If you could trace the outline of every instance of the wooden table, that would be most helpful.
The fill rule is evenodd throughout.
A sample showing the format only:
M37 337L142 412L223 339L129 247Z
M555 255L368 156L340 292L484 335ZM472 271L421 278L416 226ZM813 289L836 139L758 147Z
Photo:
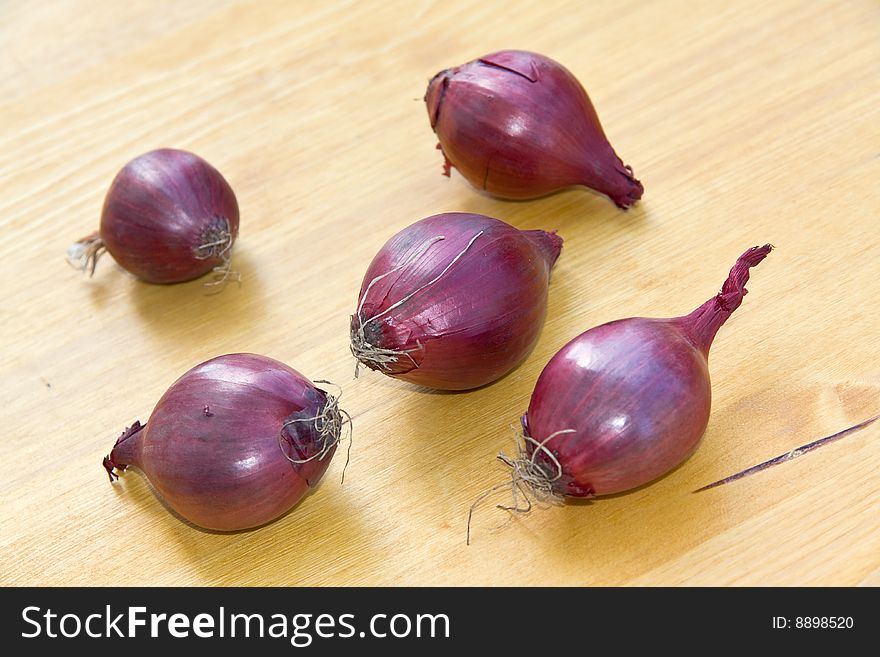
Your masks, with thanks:
M695 488L880 413L880 84L880 6L872 0L798 1L545 3L459 2L94 2L8 3L0 9L0 192L5 299L2 324L3 439L0 446L2 584L174 585L481 584L880 584L880 422L810 454L737 482L694 495ZM464 545L467 510L477 494L507 476L494 455L513 446L513 428L543 365L571 336L618 317L682 315L715 293L738 253L764 241L778 248L753 274L749 296L716 340L712 353L714 410L701 448L685 465L651 486L586 505L541 508L512 520L489 504L477 512L472 546ZM248 350L281 359L312 378L339 381L356 427L351 462L343 485L339 457L318 489L283 519L255 531L224 535L196 530L169 513L137 472L112 487L99 463L125 425L147 419L155 401L177 376L210 356ZM355 381L346 330L366 265L389 236L420 217L452 210L486 213L525 229L558 229L566 243L551 284L549 314L540 341L526 363L498 384L465 394L433 394L368 371ZM595 194L574 190L533 202L509 203L478 195L457 174L446 180L421 98L428 78L438 70L507 46L541 51L565 63L587 86L613 145L646 185L644 201L627 213ZM234 262L243 279L217 296L206 295L201 281L165 287L139 283L106 259L91 280L68 268L63 257L67 244L97 228L104 193L117 170L131 157L161 145L192 149L220 168L238 194L243 222Z

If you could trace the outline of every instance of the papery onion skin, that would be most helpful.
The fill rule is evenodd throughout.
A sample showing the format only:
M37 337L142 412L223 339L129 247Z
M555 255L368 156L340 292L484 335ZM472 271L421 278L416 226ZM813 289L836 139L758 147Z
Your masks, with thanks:
M367 270L359 295L358 310L351 318L352 351L367 367L415 384L442 390L472 389L494 381L513 369L529 354L540 333L546 313L550 271L562 248L562 238L554 233L538 230L521 231L500 220L479 214L445 213L423 219L402 230L383 246ZM358 345L361 325L367 344L399 353L394 362L382 363L371 360ZM437 280L401 304L391 307L438 276Z
M128 162L115 177L105 198L99 232L71 247L70 258L81 260L81 269L93 271L102 248L107 250L119 265L145 282L163 284L182 282L196 278L214 270L228 274L230 251L239 231L239 209L234 192L222 175L204 159L187 151L165 148L148 152Z
M336 449L335 441L321 458L316 458L323 446L313 420L328 409L339 414L332 398L290 367L267 357L251 354L231 354L208 360L185 373L162 396L144 428L138 423L123 434L104 463L109 472L134 466L141 470L168 504L183 517L202 528L225 531L239 530L260 526L287 512L322 478Z
M627 208L641 198L644 187L616 154L605 135L594 107L580 82L562 65L540 54L517 50L507 50L490 54L457 67L441 71L430 81L425 98L431 125L438 137L445 160L445 174L452 165L475 187L497 197L516 200L540 197L574 185L583 185L608 196L621 208Z
M711 388L707 358L715 333L742 301L750 268L760 263L773 247L767 245L750 249L739 258L721 292L687 316L668 319L635 318L620 320L595 327L573 339L550 360L536 384L527 413L521 419L529 453L542 467L558 496L588 497L618 493L649 483L685 461L695 450L707 427L711 404ZM560 477L558 467L543 450L548 449L563 470ZM535 447L545 441L544 448Z

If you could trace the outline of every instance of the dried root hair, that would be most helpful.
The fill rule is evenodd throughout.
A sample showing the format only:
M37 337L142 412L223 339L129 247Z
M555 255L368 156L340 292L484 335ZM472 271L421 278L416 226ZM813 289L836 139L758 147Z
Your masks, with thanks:
M283 424L279 433L279 444L284 455L293 464L303 464L315 460L322 460L343 440L348 440L348 448L342 474L342 483L344 483L345 471L349 463L351 450L353 429L351 417L347 412L339 407L339 400L343 394L340 386L325 380L317 380L313 383L332 386L338 390L336 396L322 389L327 401L318 414L311 417L290 419ZM317 452L305 459L296 459L291 457L285 449L285 443L289 443L282 432L288 427L299 422L310 423L317 435ZM343 437L344 427L348 428L347 435Z
M362 363L374 368L387 372L391 371L391 365L398 363L403 358L408 358L415 369L419 364L411 354L424 350L424 345L417 340L416 347L405 349L390 349L371 344L367 337L365 327L401 306L417 294L431 286L443 277L461 257L465 254L484 231L479 231L436 277L412 291L381 312L363 320L363 308L369 292L373 285L382 279L409 266L428 251L433 244L446 239L446 236L436 236L427 240L404 262L388 271L373 278L363 292L357 311L358 328L352 331L350 348L357 361L355 367L355 379L359 374L359 368Z
M560 503L563 497L555 490L554 485L563 476L563 469L557 457L547 447L547 443L561 434L575 433L575 429L564 429L555 432L540 442L524 433L516 432L516 454L513 458L500 451L496 458L510 468L510 481L501 483L492 487L480 494L471 506L468 513L466 545L470 544L472 518L475 510L486 498L500 490L509 490L511 495L511 503L507 505L499 504L495 508L517 513L527 513L531 511L533 500L549 503ZM543 453L553 464L555 472L549 471L546 465L537 461L538 453ZM527 453L529 443L533 446L532 454Z
M214 258L219 258L221 262L212 269L212 280L205 283L205 287L216 287L218 292L222 290L226 282L231 279L240 283L241 277L240 273L232 270L231 265L231 251L234 240L230 227L228 219L224 217L215 217L203 231L200 244L194 251L194 258L201 260L206 260Z

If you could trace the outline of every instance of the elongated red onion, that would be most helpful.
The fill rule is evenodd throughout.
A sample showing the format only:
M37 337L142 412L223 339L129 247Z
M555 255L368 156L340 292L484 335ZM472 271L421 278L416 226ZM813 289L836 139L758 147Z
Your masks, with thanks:
M338 445L343 425L351 420L338 406L337 397L318 388L295 370L270 358L252 354L232 354L213 358L184 373L161 397L145 426L137 422L123 433L103 463L112 480L129 466L136 466L175 511L195 524L208 529L229 531L255 527L275 519L293 507L322 478Z
M152 283L176 283L199 277L213 270L217 274L215 282L221 282L230 275L230 253L239 229L239 211L235 195L227 182L217 170L197 155L182 150L158 149L144 154L130 161L115 177L105 199L99 231L72 245L68 251L68 261L93 275L98 258L106 251L125 269L144 281Z
M437 389L458 390L480 387L506 374L528 355L539 335L546 312L549 276L562 247L562 238L554 233L537 230L521 231L497 219L477 214L449 213L432 216L412 224L390 239L374 258L363 280L356 313L351 317L351 351L366 367L409 382Z
M615 153L604 133L595 110L584 88L566 68L548 57L527 51L507 50L490 54L460 66L439 72L430 81L425 98L431 125L437 135L445 161L445 176L453 166L475 187L498 197L509 199L527 199L543 196L573 185L583 185L608 196L621 208L627 208L641 198L644 187Z
M622 492L648 483L680 464L694 451L707 426L711 403L711 389L707 359L715 334L742 302L750 268L761 262L773 247L769 245L749 249L737 260L719 294L688 315L670 319L634 318L615 321L588 330L571 341L550 360L537 381L527 413L522 418L526 447L518 460L514 461L514 485L520 480L540 492L561 496L588 497Z

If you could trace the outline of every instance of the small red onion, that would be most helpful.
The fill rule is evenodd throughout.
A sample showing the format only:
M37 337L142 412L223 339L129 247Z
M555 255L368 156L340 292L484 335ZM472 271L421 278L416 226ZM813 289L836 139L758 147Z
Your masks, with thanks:
M173 509L192 523L208 529L228 531L256 527L277 518L295 505L323 476L339 442L343 424L351 421L339 407L337 397L317 388L297 371L268 357L251 354L232 354L211 359L186 372L162 396L145 426L137 422L123 433L103 463L112 479L129 466L138 467Z
M670 319L634 318L615 321L588 330L567 344L546 365L536 384L527 413L522 418L526 447L518 460L514 461L514 485L519 480L546 494L584 498L622 492L648 483L682 463L695 450L707 426L712 399L707 357L716 332L739 306L745 294L750 268L761 262L773 247L767 245L749 249L736 261L720 293L688 315Z
M351 350L360 363L393 377L436 389L461 390L482 386L508 373L527 356L537 339L545 317L550 271L560 252L563 240L557 234L538 230L521 231L497 219L477 214L448 213L432 216L412 224L390 239L373 259L362 284L356 314L351 317Z
M550 58L526 51L509 50L494 53L437 74L430 81L425 98L431 125L438 137L445 160L444 174L453 166L475 187L498 197L509 199L527 199L543 196L572 185L584 185L610 197L620 208L627 208L641 198L644 187L616 154L606 138L595 110L584 88L568 70Z
M176 283L199 277L213 270L217 274L215 282L221 282L230 276L230 253L239 229L239 211L235 195L227 182L217 170L197 155L182 150L160 149L144 154L132 160L117 174L106 196L99 231L74 244L68 251L68 261L93 275L98 258L106 251L126 270L148 283Z

